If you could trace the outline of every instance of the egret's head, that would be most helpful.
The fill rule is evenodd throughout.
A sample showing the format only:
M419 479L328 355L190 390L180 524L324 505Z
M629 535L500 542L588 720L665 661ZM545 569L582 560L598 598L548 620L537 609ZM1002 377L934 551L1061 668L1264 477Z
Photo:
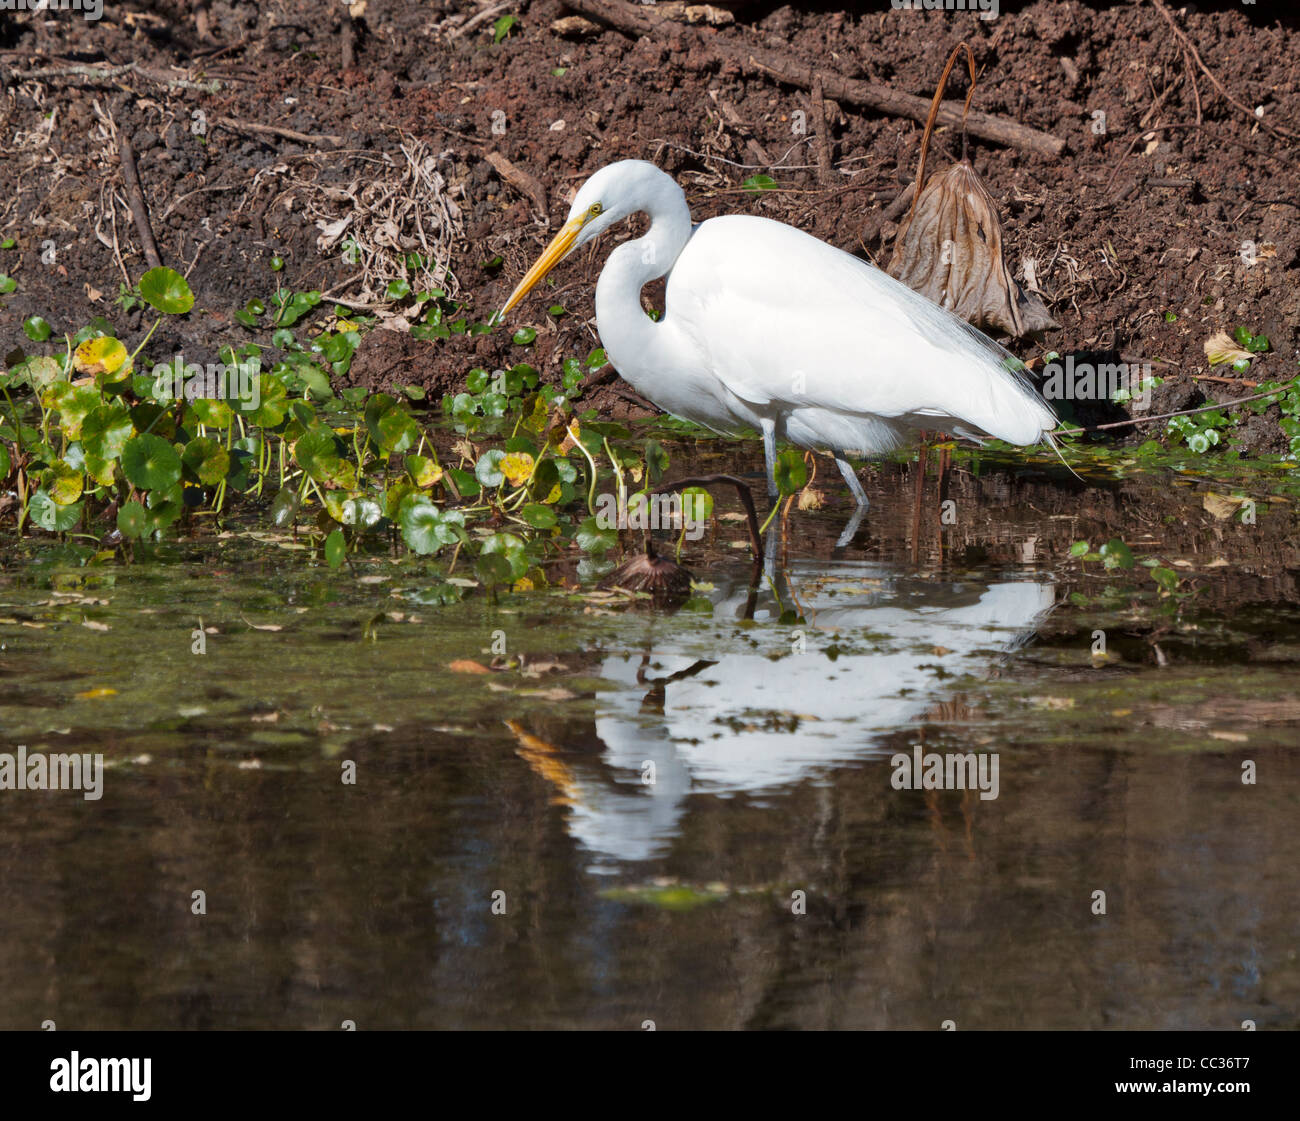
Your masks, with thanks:
M503 317L564 258L617 222L640 210L649 209L658 194L668 189L681 193L671 177L651 163L637 160L625 160L608 165L596 172L584 183L575 196L565 224L515 288L499 314Z

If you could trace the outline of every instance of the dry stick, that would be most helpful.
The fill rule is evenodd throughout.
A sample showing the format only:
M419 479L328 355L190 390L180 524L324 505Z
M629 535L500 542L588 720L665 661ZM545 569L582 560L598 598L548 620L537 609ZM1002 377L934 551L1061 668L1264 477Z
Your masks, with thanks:
M824 91L837 101L847 101L890 114L923 123L929 114L929 105L926 99L870 83L823 72ZM968 115L965 125L967 133L1007 146L1035 152L1046 157L1059 157L1066 147L1066 142L1052 135L1016 122L975 111ZM773 76L786 83L806 88L811 85L813 68L781 58L773 53L756 49L733 53L730 44L724 52L719 44L719 50L744 69ZM939 122L950 127L961 127L963 110L953 103L944 101L937 116Z
M119 158L129 204L147 263L153 268L162 267L162 261L150 223L148 209L138 175L134 153L128 140L124 133L119 136Z
M906 186L890 203L883 211L868 219L863 226L864 236L859 237L859 242L865 251L867 242L873 241L880 233L886 223L896 221L901 215L916 194L916 184L914 180Z
M811 107L813 115L813 124L816 130L816 154L818 166L818 177L822 185L829 185L834 177L829 132L824 99L824 84L819 74L815 75L811 93Z
M355 27L350 11L345 11L342 19L341 40L341 69L347 71L355 65Z
M505 181L530 200L543 217L549 222L549 209L545 190L536 178L516 166L503 155L497 152L487 152L485 158Z
M240 121L226 117L220 117L214 122L233 131L272 135L301 143L322 146L329 144L339 145L344 141L341 136L330 134L307 134L286 128Z
M1089 432L1100 431L1150 422L1197 414L1222 409L1230 409L1249 402L1279 395L1297 384L1300 379L1294 379L1275 390L1256 394L1229 401L1187 410L1183 410L1147 417L1134 418L1100 425L1071 429L1061 429L1054 431L1051 435L1073 435Z
M785 53L761 47L734 43L715 34L699 40L717 60L731 62L748 73L774 77L787 84L809 91L818 72L811 67L789 59ZM822 69L824 93L837 102L848 102L924 123L931 106L926 99L868 82L846 78ZM969 134L1007 146L1030 151L1049 157L1059 157L1066 147L1065 140L1017 122L973 111L965 122ZM622 0L566 0L564 6L632 36L653 35L665 24L664 18L644 16L641 9ZM938 114L938 122L953 128L962 125L962 109L951 103L944 103Z
M756 511L751 492L748 486L738 477L727 474L714 474L702 476L694 476L663 484L653 490L650 494L655 495L694 486L706 487L713 484L726 483L735 487L745 508L750 541L756 563L761 561L764 555L763 544Z
M1251 120L1276 135L1289 139L1298 139L1296 134L1266 122L1247 106L1232 96L1202 60L1190 38L1178 26L1171 13L1161 0L1151 0L1152 5L1167 23L1180 43L1191 55L1200 69L1228 102L1249 116Z
M492 17L514 5L515 0L504 0L504 2L491 6L481 11L453 30L446 36L449 40L459 37Z
M163 71L152 70L134 62L118 66L91 66L82 64L48 68L41 70L9 71L12 77L24 79L41 79L65 77L83 77L94 80L109 80L131 72L172 88L186 89L206 93L217 93L221 90L220 81L200 82L172 77Z

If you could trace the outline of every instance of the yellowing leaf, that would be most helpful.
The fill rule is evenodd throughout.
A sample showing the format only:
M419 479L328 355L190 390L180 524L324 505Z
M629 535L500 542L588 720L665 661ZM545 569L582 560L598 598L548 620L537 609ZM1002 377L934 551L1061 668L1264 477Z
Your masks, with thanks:
M519 486L531 476L534 465L534 459L530 454L517 452L505 454L499 462L498 468L512 486Z
M73 355L74 368L83 374L103 377L107 381L121 380L130 373L129 356L124 346L118 339L108 336L101 336L86 341L79 345Z
M580 426L577 421L573 421L566 428L563 440L556 447L557 454L562 457L567 457L568 452L578 445L580 438Z

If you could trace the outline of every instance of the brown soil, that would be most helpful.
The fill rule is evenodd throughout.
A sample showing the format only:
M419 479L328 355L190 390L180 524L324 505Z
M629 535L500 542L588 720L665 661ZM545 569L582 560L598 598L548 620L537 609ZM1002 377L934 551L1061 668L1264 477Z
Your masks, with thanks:
M557 0L521 0L513 34L494 44L491 20L453 36L472 4L369 0L353 28L353 65L344 69L343 6L306 0L234 5L108 3L98 23L72 12L0 14L1 235L18 238L18 249L0 252L0 270L19 282L0 310L6 352L21 341L21 320L39 313L61 334L100 314L138 338L147 320L113 307L119 283L147 269L125 202L115 132L132 139L163 261L187 274L198 299L194 315L160 329L152 353L213 362L220 346L253 338L230 313L281 284L359 300L362 282L336 246L322 253L317 222L325 192L397 176L403 143L424 145L457 211L445 248L450 285L476 320L496 309L565 213L570 192L595 168L622 157L652 158L683 182L697 219L739 210L785 220L848 250L887 262L893 228L880 214L914 173L921 125L843 104L830 111L834 183L819 186L814 143L791 127L811 107L805 92L713 62L709 42L764 45L789 58L929 98L952 45L966 37L983 72L974 107L1058 135L1069 147L1051 158L971 139L971 158L1001 210L1012 268L1029 258L1056 321L1040 349L1157 361L1167 383L1154 393L1155 412L1243 395L1250 387L1195 379L1210 372L1201 344L1216 330L1241 325L1268 335L1275 349L1244 378L1290 378L1300 351L1300 144L1264 126L1300 135L1300 23L1265 3L1173 14L1234 106L1185 53L1153 3L1111 6L1040 0L983 22L970 13L896 11L884 1L866 11L806 10L768 4L737 5L736 24L715 29L671 23L649 38L609 30L563 39L550 25L569 11ZM508 334L433 342L382 329L366 335L348 380L367 385L419 384L438 392L459 389L467 369L519 361ZM590 302L605 247L566 262L549 297L530 299L518 316L540 329L528 359L553 377L561 360L597 345ZM549 203L549 229L485 158L495 151L538 180ZM317 145L220 125L218 118L340 137ZM639 412L625 386L608 382L590 400L613 413ZM129 63L147 70L96 77L21 73ZM931 152L932 170L961 155L960 135L940 129ZM1247 443L1261 451L1280 447L1272 417L1247 426ZM740 184L761 170L782 188L754 195ZM170 77L222 82L217 92L167 85ZM552 299L571 312L556 322L543 313ZM947 96L963 97L966 83L958 67ZM1259 246L1256 264L1243 260L1243 243Z

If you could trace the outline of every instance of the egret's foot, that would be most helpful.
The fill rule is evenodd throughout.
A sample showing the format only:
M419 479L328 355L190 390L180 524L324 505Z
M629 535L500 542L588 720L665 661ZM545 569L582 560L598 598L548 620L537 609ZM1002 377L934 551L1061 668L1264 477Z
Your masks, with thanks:
M847 461L841 455L836 455L835 460L847 485L852 493L860 511L865 511L869 506L869 501L855 471Z

